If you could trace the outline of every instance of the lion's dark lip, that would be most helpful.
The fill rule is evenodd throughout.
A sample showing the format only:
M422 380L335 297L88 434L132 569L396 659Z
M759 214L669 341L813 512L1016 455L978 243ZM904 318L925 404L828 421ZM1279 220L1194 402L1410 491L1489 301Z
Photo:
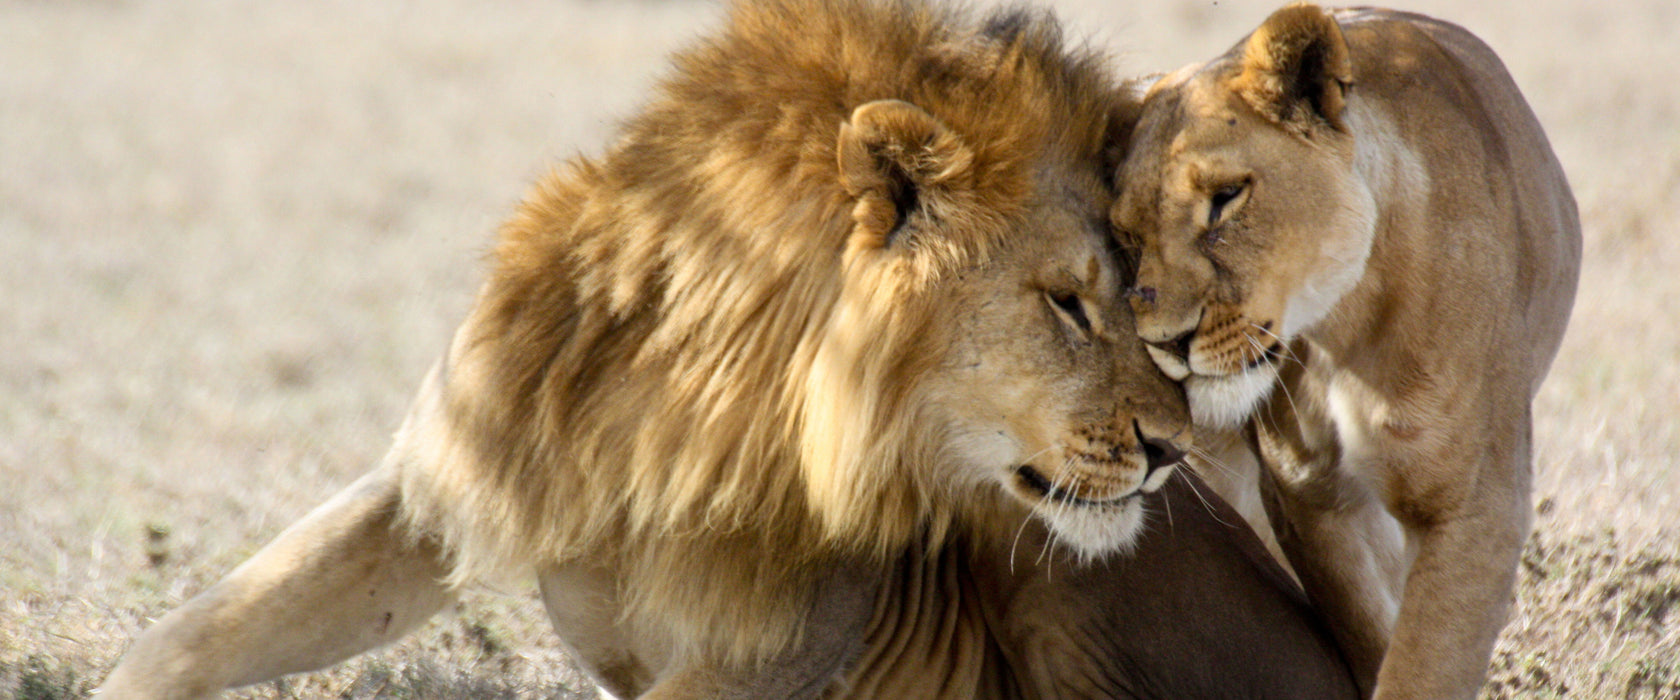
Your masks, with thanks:
M1137 491L1109 500L1092 500L1079 497L1057 488L1037 470L1030 465L1022 465L1016 469L1016 473L1028 487L1049 499L1061 503L1084 507L1096 507L1118 505L1129 499L1138 495Z

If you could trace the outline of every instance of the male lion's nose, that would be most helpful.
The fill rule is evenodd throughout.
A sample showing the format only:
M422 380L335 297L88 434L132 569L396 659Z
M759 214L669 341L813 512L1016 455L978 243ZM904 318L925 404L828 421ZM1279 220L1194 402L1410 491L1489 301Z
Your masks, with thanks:
M1147 473L1152 473L1160 468L1177 464L1183 460L1186 452L1169 439L1146 436L1139 425L1134 420L1134 432L1145 454L1147 469Z
M1157 438L1146 438L1143 443L1148 469L1152 472L1159 468L1180 463L1185 458L1185 452L1168 440Z
M1162 341L1145 341L1147 344L1167 352L1182 361L1187 362L1193 335L1195 329L1189 329L1175 337Z

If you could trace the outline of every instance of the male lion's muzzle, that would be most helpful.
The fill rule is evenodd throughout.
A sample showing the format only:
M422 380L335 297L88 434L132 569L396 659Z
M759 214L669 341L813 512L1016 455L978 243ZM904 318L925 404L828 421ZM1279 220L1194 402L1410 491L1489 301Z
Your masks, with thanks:
M1016 468L1017 479L1027 492L1057 503L1076 506L1097 506L1116 503L1133 496L1154 491L1165 481L1164 473L1184 460L1185 450L1171 439L1146 435L1141 425L1133 420L1133 442L1126 444L1090 439L1083 447L1067 449L1060 468L1050 475L1029 463Z

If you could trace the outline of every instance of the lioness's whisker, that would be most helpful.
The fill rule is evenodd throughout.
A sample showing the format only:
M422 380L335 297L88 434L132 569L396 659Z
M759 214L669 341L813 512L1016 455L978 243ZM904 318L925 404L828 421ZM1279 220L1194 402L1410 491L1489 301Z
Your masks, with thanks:
M1249 322L1251 327L1277 340L1279 349L1279 357L1305 367L1304 363L1285 340L1267 327Z

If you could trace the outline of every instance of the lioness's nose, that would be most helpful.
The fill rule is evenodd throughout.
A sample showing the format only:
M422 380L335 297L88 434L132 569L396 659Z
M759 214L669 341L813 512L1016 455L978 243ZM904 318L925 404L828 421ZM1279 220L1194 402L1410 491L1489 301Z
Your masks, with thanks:
M1162 341L1154 341L1144 340L1147 344L1167 352L1182 361L1188 362L1188 357L1193 336L1195 332L1193 328L1175 337Z

